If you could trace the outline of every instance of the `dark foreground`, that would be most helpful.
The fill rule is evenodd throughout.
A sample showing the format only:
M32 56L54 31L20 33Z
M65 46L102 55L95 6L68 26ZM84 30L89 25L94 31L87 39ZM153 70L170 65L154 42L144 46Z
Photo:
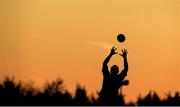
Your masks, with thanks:
M64 89L63 82L61 79L57 79L57 80L50 83L46 83L43 90L39 90L35 88L34 88L32 84L28 84L24 85L20 82L16 83L15 84L14 79L6 78L0 85L0 105L49 105L106 105L106 102L102 103L99 103L99 99L92 96L87 96L85 88L83 88L79 86L77 86L75 96L72 96L68 91ZM133 102L125 103L124 99L124 95L119 95L118 99L118 103L114 104L114 103L109 105L150 105L148 106L157 105L157 106L161 105L166 106L164 105L175 106L180 105L180 93L178 92L174 93L173 95L169 93L170 94L167 94L165 98L161 99L160 98L157 93L153 92L149 92L146 96L137 98L137 102Z

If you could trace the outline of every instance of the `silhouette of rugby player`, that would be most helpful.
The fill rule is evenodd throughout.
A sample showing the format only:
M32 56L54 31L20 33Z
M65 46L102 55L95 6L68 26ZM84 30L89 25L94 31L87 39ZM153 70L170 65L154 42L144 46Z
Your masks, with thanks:
M116 102L118 98L118 92L120 88L123 84L124 80L127 75L128 69L127 54L127 50L125 49L122 50L122 54L118 54L123 57L124 61L124 68L119 74L119 69L117 65L113 65L111 68L110 72L109 73L108 65L107 65L113 55L117 54L116 49L117 49L116 47L112 47L111 51L110 53L104 61L103 64L102 72L103 74L103 81L102 88L100 92L100 100L101 104L108 104L112 105L112 103ZM125 80L126 82L128 81L126 80Z

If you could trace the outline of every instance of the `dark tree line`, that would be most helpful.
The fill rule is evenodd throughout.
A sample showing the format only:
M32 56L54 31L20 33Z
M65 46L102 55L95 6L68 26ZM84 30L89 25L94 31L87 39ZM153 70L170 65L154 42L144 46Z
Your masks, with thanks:
M96 98L92 96L88 96L85 88L78 85L76 89L74 97L70 92L66 90L61 79L55 79L57 80L50 82L52 83L46 83L44 88L41 91L35 88L31 85L24 85L20 82L15 82L13 78L6 78L0 85L0 105L71 105L100 105L98 101L100 101ZM118 98L119 103L115 104L116 105L147 105L151 106L155 105L159 106L160 105L180 105L180 93L176 91L175 95L168 94L162 99L160 99L160 98L156 92L149 92L146 96L142 97L140 95L137 99L137 102L135 102L125 103L124 96L125 95L120 94ZM102 102L101 105L103 105Z

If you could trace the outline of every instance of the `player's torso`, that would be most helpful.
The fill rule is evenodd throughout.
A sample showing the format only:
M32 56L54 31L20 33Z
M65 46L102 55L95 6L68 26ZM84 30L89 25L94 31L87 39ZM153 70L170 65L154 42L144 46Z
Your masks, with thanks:
M104 91L104 93L114 94L117 95L118 93L118 91L122 83L122 81L117 77L119 76L111 76L111 75L108 77L103 79L103 84L102 91Z

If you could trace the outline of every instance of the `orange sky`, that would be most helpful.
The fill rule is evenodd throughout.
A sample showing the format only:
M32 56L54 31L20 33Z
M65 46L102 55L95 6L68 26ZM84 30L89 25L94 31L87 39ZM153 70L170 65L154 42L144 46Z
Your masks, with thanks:
M170 91L173 93L175 91L180 90L180 79L178 78L180 75L180 56L179 58L180 50L179 46L180 40L180 19L180 4L179 0L0 0L0 9L2 17L0 17L1 28L0 32L2 41L1 45L3 57L1 57L2 69L0 73L1 79L6 75L14 75L18 79L28 81L32 80L39 86L47 80L55 80L56 77L60 77L63 79L67 89L73 93L77 83L85 86L89 93L95 93L101 88L102 78L101 69L103 60L109 53L111 46L117 46L119 51L124 47L128 49L128 60L130 69L127 77L130 81L130 85L123 90L127 100L135 99L140 93L144 95L150 90L156 90L161 96ZM123 32L126 36L126 40L122 45L116 41L116 35ZM115 63L120 65L121 70L122 68L122 58L115 55L109 65L111 65Z

